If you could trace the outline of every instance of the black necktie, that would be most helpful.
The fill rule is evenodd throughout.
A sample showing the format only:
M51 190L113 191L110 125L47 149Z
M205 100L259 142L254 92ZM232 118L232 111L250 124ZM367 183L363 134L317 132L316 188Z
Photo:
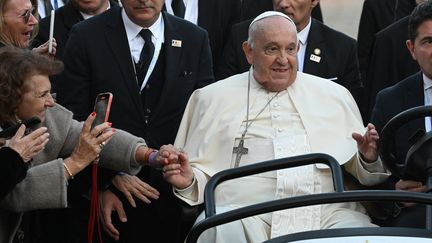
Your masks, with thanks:
M142 29L139 33L139 35L143 38L145 42L141 52L139 61L136 65L136 72L138 83L140 89L143 82L147 72L154 53L154 49L155 49L154 45L152 42L151 38L152 34L150 30L148 29Z
M185 9L185 5L183 1L184 0L172 0L172 4L171 4L173 11L175 15L181 18L184 18L186 7Z

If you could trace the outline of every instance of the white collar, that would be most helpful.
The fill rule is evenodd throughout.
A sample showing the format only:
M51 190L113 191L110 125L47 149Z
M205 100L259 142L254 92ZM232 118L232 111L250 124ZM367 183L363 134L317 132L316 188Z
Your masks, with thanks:
M127 36L129 42L138 36L139 32L144 28L140 26L131 21L127 15L124 9L122 9L122 17L124 24ZM164 23L163 21L162 14L161 12L158 18L148 29L151 31L153 40L158 40L164 36L162 32Z
M197 24L198 18L198 10L199 6L198 4L198 0L183 0L185 7L185 14L183 19L184 19L195 24ZM172 0L165 0L165 4L166 12L171 13L169 14L175 15L172 8L171 3L172 5Z
M423 82L424 90L426 90L432 87L432 79L428 78L424 73L422 74L423 78Z
M300 41L302 45L306 45L307 44L307 40L309 33L311 25L311 21L312 22L311 18L309 18L309 22L304 29L299 32L298 31L297 37L298 35L299 43Z

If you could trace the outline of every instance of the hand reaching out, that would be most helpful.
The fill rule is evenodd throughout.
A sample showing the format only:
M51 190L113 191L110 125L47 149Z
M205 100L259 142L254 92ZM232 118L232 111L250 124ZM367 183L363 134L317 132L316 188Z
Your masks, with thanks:
M25 125L21 125L14 136L12 137L10 142L9 147L13 149L18 153L19 153L23 160L26 162L30 161L32 158L44 149L49 140L49 133L47 133L47 128L45 127L38 128L38 129L25 136L24 135L26 129Z
M126 174L117 175L113 178L112 183L119 191L123 193L131 205L135 208L136 206L135 199L134 201L133 196L148 204L151 203L150 199L155 200L159 198L159 193L157 190L141 180L137 177Z
M32 49L32 51L34 51L40 54L51 56L53 56L54 57L56 53L56 49L57 45L56 41L53 37L52 51L51 53L47 52L49 51L49 41L48 41L41 45L37 47Z
M363 159L367 162L373 162L377 160L378 158L378 142L379 136L373 124L369 123L367 126L367 130L364 135L359 134L357 133L353 133L352 136L355 141L356 139L358 150L363 157Z
M178 163L172 163L168 164L163 167L163 175L166 181L170 183L175 187L179 189L183 189L188 187L192 184L194 177L194 173L191 166L190 166L187 155L185 152L181 152L178 156Z

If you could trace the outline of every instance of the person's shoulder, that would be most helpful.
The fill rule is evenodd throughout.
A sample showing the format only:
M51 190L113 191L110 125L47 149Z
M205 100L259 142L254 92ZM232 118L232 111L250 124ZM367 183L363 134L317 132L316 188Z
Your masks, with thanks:
M422 87L422 72L418 72L414 74L389 87L387 87L382 90L378 93L379 96L392 95L398 93L404 93L408 90L413 88L417 84L421 84Z
M379 10L381 7L381 9L389 5L394 5L395 0L365 0L364 2L363 9L366 8L370 8Z
M239 91L237 90L240 90L245 87L245 83L248 79L249 72L245 72L243 73L234 75L222 80L220 80L197 90L196 92L201 94L205 97L211 97L209 96L220 94L220 92L229 93L233 92L234 93Z
M248 29L249 26L253 20L254 19L250 19L246 20L233 24L232 28L233 30L237 30Z
M355 39L351 37L346 34L332 28L322 23L317 20L313 19L313 23L311 24L315 25L315 28L319 29L325 38L327 40L333 42L337 45L339 45L342 43L347 43L351 44L356 43Z
M73 26L74 29L86 30L90 33L94 33L101 29L100 27L104 25L110 25L114 23L120 23L121 15L121 7L117 6L112 6L111 8L100 14L91 18L85 20L78 23Z
M66 108L57 103L56 102L54 106L47 109L46 113L47 119L51 119L49 118L55 119L58 123L58 119L66 120L71 119L72 119L73 115L73 113Z
M179 33L206 33L206 30L199 26L194 24L193 23L168 13L164 11L162 12L161 12L163 16L165 24L165 27L175 31Z
M329 93L338 92L336 93L343 92L347 92L347 89L343 86L333 81L317 76L314 75L301 72L297 72L297 77L296 84L298 80L300 84L307 88L309 87L313 87L315 91L322 93Z
M394 35L400 33L404 34L407 33L408 29L409 16L405 16L405 17L390 25L383 29L377 33L376 34L376 38L377 40L386 39L393 39ZM408 38L408 36L405 37Z

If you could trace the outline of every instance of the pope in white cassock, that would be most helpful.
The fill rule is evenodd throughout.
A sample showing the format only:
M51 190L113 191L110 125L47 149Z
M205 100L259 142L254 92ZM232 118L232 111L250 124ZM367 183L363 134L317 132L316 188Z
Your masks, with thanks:
M257 162L285 157L317 152L330 154L364 185L373 185L384 181L389 175L378 157L377 150L378 133L371 123L364 129L358 108L350 93L343 87L333 82L314 76L298 72L296 57L298 46L296 27L289 17L281 13L271 11L263 13L252 22L249 28L249 40L242 45L249 62L252 66L249 72L237 75L195 91L189 101L176 140L175 145L184 149L189 155L182 154L180 163L167 165L163 168L165 179L173 185L176 195L190 205L202 204L205 185L211 176L220 171ZM244 219L211 229L203 233L199 240L203 242L261 242L281 235L302 231L332 228L373 226L360 203L350 202L298 208L270 213ZM333 191L331 172L326 166L311 165L301 167L269 172L222 183L216 190L216 203L218 212L280 198Z

